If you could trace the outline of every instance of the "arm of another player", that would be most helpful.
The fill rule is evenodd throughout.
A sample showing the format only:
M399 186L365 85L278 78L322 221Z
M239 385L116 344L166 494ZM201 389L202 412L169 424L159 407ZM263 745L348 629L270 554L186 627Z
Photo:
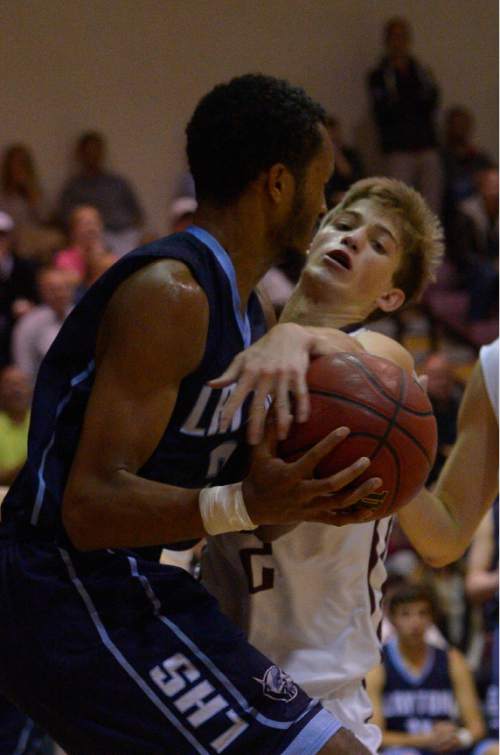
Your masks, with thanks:
M457 440L440 474L434 492L425 489L412 501L397 513L402 528L419 554L432 566L441 567L459 558L468 546L479 523L498 492L498 425L485 386L480 363L477 362L463 397L459 411Z
M480 604L490 599L499 591L499 569L491 569L494 555L494 532L492 511L488 510L474 536L471 546L467 555L467 559L465 583L465 590L468 597L473 603Z
M463 727L470 733L472 740L468 745L477 742L485 736L486 729L477 692L472 674L463 655L456 648L451 648L448 652L449 669L452 682L454 695L456 699ZM455 744L458 750L460 746L460 739Z

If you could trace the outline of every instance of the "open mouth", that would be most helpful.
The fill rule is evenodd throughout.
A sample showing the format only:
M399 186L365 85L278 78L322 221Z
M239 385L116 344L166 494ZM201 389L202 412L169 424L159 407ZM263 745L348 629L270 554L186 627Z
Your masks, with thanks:
M347 270L351 270L352 266L351 261L349 254L343 251L339 250L333 250L325 255L327 259L335 263L342 268Z

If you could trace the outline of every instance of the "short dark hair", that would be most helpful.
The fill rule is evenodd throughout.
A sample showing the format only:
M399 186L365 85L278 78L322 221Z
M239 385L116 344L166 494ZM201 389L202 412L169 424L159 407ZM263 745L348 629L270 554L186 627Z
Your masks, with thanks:
M419 585L405 584L394 591L389 601L389 614L393 615L397 608L403 605L419 602L426 602L434 619L436 615L436 608L434 594L424 585Z
M189 166L195 182L197 200L208 200L220 205L228 204L239 197L250 183L263 171L278 163L286 165L299 180L307 165L319 149L322 139L317 125L325 122L326 112L300 88L292 86L286 81L260 74L248 74L233 79L228 83L218 85L200 100L186 129Z

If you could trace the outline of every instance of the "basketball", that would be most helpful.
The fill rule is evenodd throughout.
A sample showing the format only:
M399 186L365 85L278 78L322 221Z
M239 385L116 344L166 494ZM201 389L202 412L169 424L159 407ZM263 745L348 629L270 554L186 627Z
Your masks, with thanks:
M434 461L437 444L437 426L429 399L415 377L391 361L370 354L338 353L332 356L319 357L312 362L307 375L311 407L310 418L304 423L293 423L288 438L279 444L278 453L283 460L293 461L338 426L350 427L350 435L319 463L316 469L316 476L321 478L335 474L363 456L370 457L370 467L348 486L353 489L369 478L381 477L383 485L365 497L352 508L367 507L377 511L377 518L388 516L409 502L423 488Z

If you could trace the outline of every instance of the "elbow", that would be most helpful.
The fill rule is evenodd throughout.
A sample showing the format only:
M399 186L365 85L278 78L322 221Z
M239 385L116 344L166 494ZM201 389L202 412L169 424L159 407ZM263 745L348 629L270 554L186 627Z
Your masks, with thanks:
M466 548L464 547L443 548L442 550L434 552L427 552L419 551L419 554L424 563L434 569L439 569L447 566L452 563L456 562L463 554Z
M452 557L450 558L443 554L420 554L421 557L425 564L429 566L434 569L439 569L444 567L456 560Z

